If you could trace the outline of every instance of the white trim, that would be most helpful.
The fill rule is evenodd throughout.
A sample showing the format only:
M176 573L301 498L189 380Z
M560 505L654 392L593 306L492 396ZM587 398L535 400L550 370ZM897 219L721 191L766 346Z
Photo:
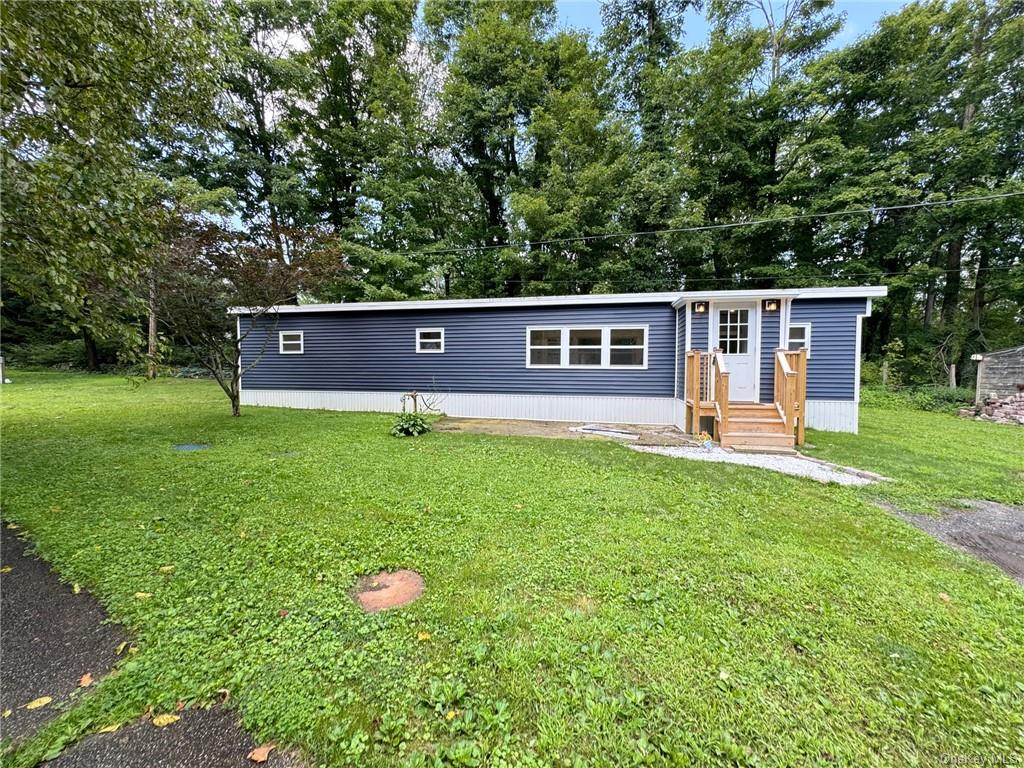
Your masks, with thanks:
M423 328L418 327L415 334L416 344L415 350L417 354L443 354L445 351L445 328L441 327ZM424 333L440 333L440 349L425 349L421 348L422 341L434 342L435 340L431 339L425 340L420 337Z
M646 304L670 302L676 307L693 301L761 299L768 298L865 298L886 296L886 286L858 286L854 287L826 287L791 289L773 289L638 293L472 299L391 301L387 302L355 302L275 306L271 311L276 314L305 313L451 309L629 304ZM264 312L261 307L229 307L228 314L251 314Z
M648 356L650 345L650 326L642 323L636 324L621 323L612 325L598 324L549 325L525 326L525 346L526 350L525 367L529 369L545 369L575 371L636 371L648 369ZM612 330L642 329L644 334L643 357L643 365L611 365L610 360L611 345L610 340ZM597 365L570 365L570 333L574 330L599 330L601 334L601 363ZM560 331L560 364L531 364L531 349L555 349L556 347L531 346L530 338L533 331ZM630 346L623 349L635 349L635 346Z
M790 352L789 347L791 340L791 331L795 328L801 328L805 329L804 341L804 345L807 351L807 359L811 358L812 323L808 322L801 322L799 323L792 323L788 324L786 339L783 348Z
M682 292L653 292L651 293L598 294L501 298L414 300L404 301L332 303L296 305L280 305L272 309L277 313L298 313L325 312L464 309L502 307L572 306L587 305L671 303L682 296ZM251 314L262 311L261 307L229 307L228 314Z
M430 398L433 408L448 415L458 417L606 423L671 425L677 423L680 413L677 399L672 397L460 393L420 393ZM324 391L251 389L242 391L242 404L248 406L289 407L293 408L392 413L401 412L401 391Z
M858 403L853 400L818 400L808 399L805 404L806 422L807 427L824 431L858 433Z
M859 404L860 400L861 369L862 353L862 330L864 317L871 317L872 303L870 299L867 299L865 313L857 316L856 324L855 345L855 354L854 377L853 383L854 387L854 402ZM856 428L852 431L856 432Z
M888 289L884 286L859 286L853 287L839 286L837 287L827 287L788 289L728 290L683 292L675 302L676 305L697 301L713 301L717 299L725 301L756 300L771 298L807 299L814 298L864 298L885 296Z
M284 355L299 355L304 354L304 331L300 330L283 330L279 332L279 354ZM297 335L298 335L299 350L284 350L285 335ZM291 339L287 343L294 343L295 339Z

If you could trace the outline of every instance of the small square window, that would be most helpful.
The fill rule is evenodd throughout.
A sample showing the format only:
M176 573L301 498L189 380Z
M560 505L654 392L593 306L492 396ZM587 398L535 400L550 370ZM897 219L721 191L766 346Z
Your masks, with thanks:
M416 349L416 353L443 353L445 350L445 332L443 328L417 328L416 333L417 344Z
M807 357L810 358L811 342L811 324L793 324L789 326L787 342L787 350L792 351L796 351L804 347L807 351Z
M304 331L281 331L279 334L279 350L280 354L304 354Z

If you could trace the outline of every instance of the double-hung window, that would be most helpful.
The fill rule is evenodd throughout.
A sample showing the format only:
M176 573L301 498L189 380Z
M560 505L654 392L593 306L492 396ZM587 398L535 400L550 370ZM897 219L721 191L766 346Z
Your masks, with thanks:
M444 353L445 333L444 328L416 328L416 353Z
M279 354L304 354L304 331L279 331Z
M646 368L647 338L648 330L647 326L623 327L601 326L581 327L531 327L527 329L527 368L603 369Z
M811 324L791 324L788 331L787 348L790 351L796 351L802 348L806 348L808 358L810 357L811 349Z

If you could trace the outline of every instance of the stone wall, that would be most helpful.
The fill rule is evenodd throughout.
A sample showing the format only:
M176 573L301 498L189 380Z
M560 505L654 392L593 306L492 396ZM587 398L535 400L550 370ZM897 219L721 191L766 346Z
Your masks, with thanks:
M1024 426L1024 392L1020 392L1003 398L988 398L975 408L961 409L959 412L961 416L972 417L977 419L1001 423L1016 424Z

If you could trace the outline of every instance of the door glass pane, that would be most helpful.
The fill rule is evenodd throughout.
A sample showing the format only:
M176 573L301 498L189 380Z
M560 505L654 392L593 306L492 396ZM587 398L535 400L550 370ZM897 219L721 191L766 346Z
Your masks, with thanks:
M719 310L719 341L718 346L727 354L747 354L749 347L749 310L745 309Z

